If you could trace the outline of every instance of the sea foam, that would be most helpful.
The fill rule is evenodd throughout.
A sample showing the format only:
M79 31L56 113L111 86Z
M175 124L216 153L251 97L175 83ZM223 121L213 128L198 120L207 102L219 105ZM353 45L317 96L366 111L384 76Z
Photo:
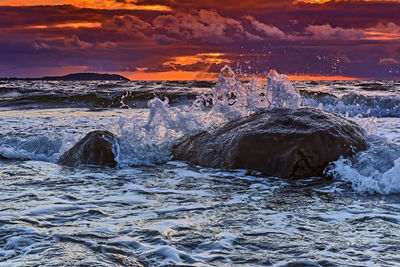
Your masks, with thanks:
M353 190L359 193L375 194L376 193L382 194L399 193L400 191L400 146L378 137L374 136L370 136L368 142L368 149L365 151L357 153L352 159L346 159L342 158L332 163L331 168L327 172L328 175L332 175L336 179L351 184Z

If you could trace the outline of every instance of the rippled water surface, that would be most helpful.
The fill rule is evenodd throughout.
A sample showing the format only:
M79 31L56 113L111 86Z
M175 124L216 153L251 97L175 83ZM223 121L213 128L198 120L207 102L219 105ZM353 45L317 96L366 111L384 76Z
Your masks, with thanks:
M310 180L291 182L251 175L245 171L221 171L208 169L192 168L180 162L175 162L149 167L116 169L94 168L73 169L36 161L1 163L2 191L0 209L1 220L0 237L2 265L46 265L52 266L67 265L106 266L116 265L127 266L161 265L167 263L205 266L285 264L304 261L312 265L391 265L400 264L399 248L400 240L400 199L398 195L386 196L362 196L352 193L350 188L335 183Z
M74 84L79 90L52 82L48 84L3 82L0 87L0 155L9 159L0 160L0 266L269 266L400 266L400 122L397 110L399 84L395 82L298 82L293 85L301 91L303 103L335 112L355 120L368 130L368 149L349 160L339 160L331 165L332 178L312 178L295 181L263 176L259 173L247 170L220 170L190 166L183 162L171 161L170 146L192 129L192 121L208 127L221 118L206 112L194 111L184 107L204 90L211 91L214 83L128 83L124 84L97 82ZM55 163L59 156L87 133L95 129L107 129L116 134L121 144L120 164L115 168L84 166L77 168L60 166ZM138 100L131 94L126 102L120 97L112 102L71 98L78 94L87 93L98 96L104 92L122 97L128 91L137 94L146 92L147 96ZM154 92L167 95L171 100L166 110L154 113L154 118L149 122L152 112L146 105L147 100L154 97ZM61 103L33 97L28 94L53 94ZM347 101L354 94L352 102Z

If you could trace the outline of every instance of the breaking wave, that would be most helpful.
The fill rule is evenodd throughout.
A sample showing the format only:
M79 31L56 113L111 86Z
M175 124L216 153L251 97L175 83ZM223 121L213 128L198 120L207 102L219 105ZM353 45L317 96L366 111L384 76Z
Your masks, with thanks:
M370 135L367 150L357 153L352 159L340 159L332 164L331 168L327 172L328 175L332 175L336 179L349 183L354 191L359 193L376 194L374 193L383 194L400 193L400 146L396 144L387 142L387 140Z
M396 118L400 117L400 97L391 95L377 96L362 95L361 92L357 93L351 93L341 96L337 96L328 93L312 92L307 92L303 91L303 105L306 105L320 108L333 113L355 117L355 116L364 117L396 117Z

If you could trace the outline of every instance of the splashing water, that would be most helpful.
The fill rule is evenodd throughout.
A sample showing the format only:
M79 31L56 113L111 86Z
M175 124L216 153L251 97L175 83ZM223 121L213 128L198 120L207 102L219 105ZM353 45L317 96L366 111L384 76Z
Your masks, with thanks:
M141 123L134 119L120 121L120 127L114 131L120 138L121 157L119 159L119 164L148 164L164 162L171 159L170 151L172 146L180 139L186 136L190 136L200 132L212 129L228 121L239 119L258 111L274 108L299 108L301 101L300 93L291 84L287 76L278 74L275 70L271 70L267 76L266 84L253 78L249 83L242 83L228 65L221 69L217 83L211 92L204 92L195 99L192 104L179 107L170 107L168 97L163 100L155 98L148 102L149 114L146 124Z
M222 115L227 120L232 120L247 116L258 111L273 108L299 108L301 101L301 97L299 91L292 86L287 76L278 74L275 70L271 70L268 74L265 86L260 80L253 77L249 83L242 83L237 77L230 67L226 65L221 70L218 81L214 89L211 93L204 93L197 98L192 105L200 109L204 105L208 106L211 102L212 106L209 115Z
M354 117L356 118L352 118L359 126L363 128L367 135L376 135L378 131L378 125L377 118L373 117L365 118Z
M167 98L163 101L158 98L154 98L148 102L149 112L147 122L138 120L137 118L121 118L117 127L113 126L113 131L119 138L119 144L121 152L118 161L119 165L137 165L159 163L165 162L171 159L170 151L172 146L181 138L187 135L192 135L200 131L208 128L202 121L201 114L192 112L188 107L170 107Z
M285 108L298 108L301 103L301 98L298 90L293 87L290 82L288 77L282 74L278 74L275 70L271 70L267 76L267 96L271 107L278 108L282 107Z

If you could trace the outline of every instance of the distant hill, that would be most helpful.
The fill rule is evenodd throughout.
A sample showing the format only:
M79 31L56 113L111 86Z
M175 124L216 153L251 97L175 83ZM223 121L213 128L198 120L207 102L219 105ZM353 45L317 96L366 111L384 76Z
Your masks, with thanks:
M92 81L101 80L122 81L129 81L129 79L120 75L112 74L108 74L88 73L73 73L75 74L70 74L63 76L49 76L40 78L37 80L43 80L52 81L56 80L69 81Z
M120 75L112 74L87 73L73 73L75 74L70 74L63 76L49 76L38 78L0 78L0 79L11 80L34 80L55 81L108 81L129 81L129 79Z

